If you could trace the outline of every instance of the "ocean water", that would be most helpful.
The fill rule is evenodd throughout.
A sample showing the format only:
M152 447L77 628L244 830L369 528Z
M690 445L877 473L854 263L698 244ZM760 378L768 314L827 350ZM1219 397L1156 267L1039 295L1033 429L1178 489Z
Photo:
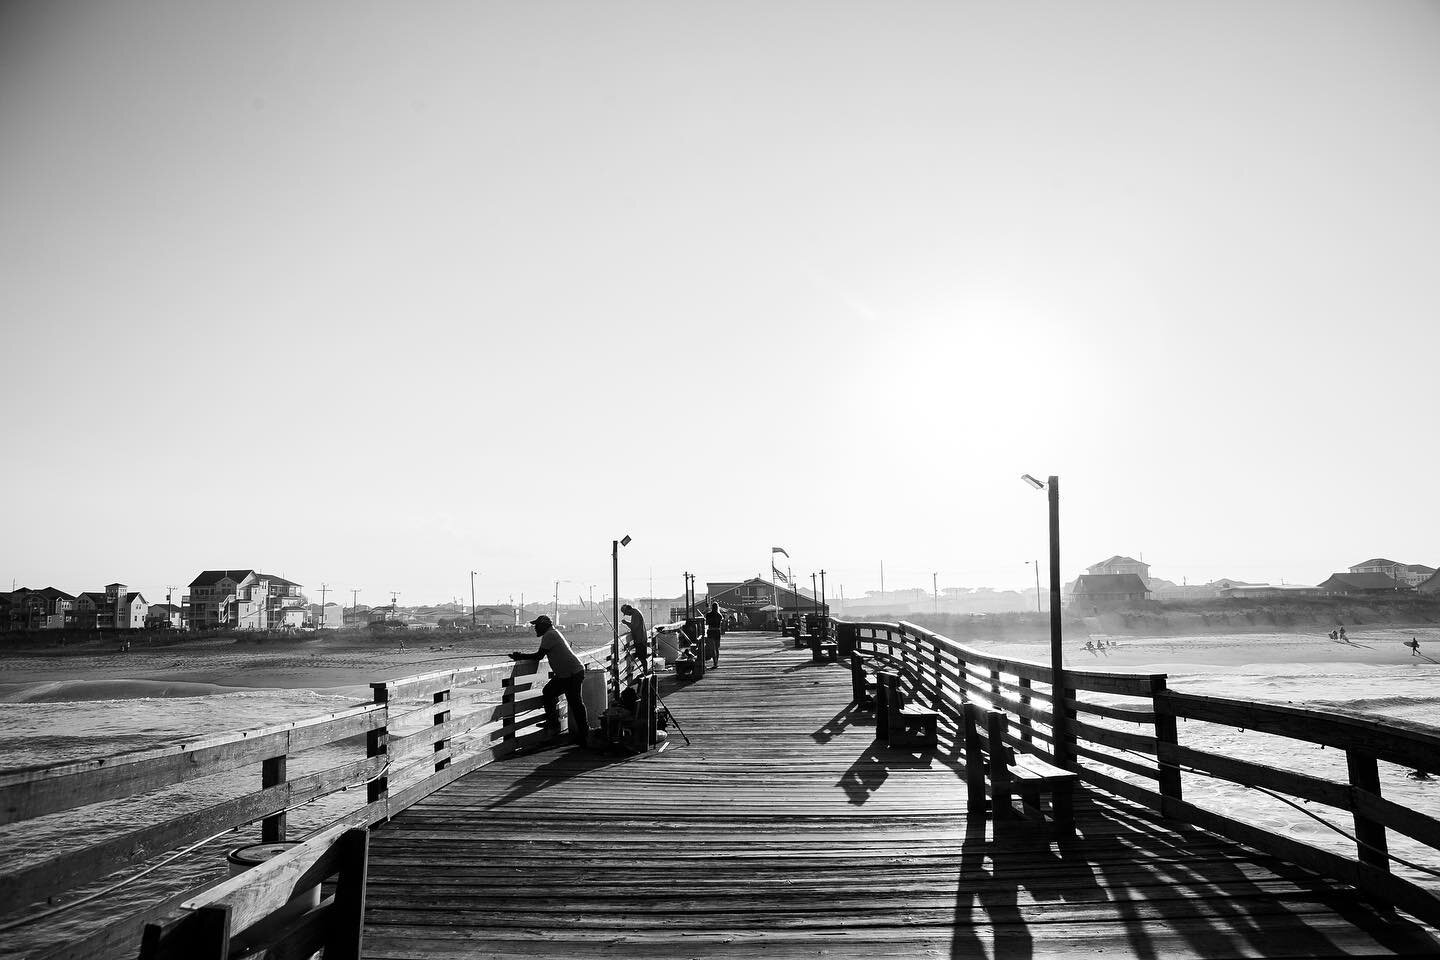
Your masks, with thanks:
M1397 653L1401 640L1417 634L1425 651L1440 654L1440 629L1402 632L1369 631L1356 647L1327 643L1298 663L1277 659L1294 637L1125 638L1103 658L1079 653L1072 666L1168 673L1172 689L1211 695L1353 711L1440 726L1440 663ZM356 691L248 690L208 695L83 700L74 702L0 703L0 764L9 769L141 750L239 729L251 729L338 711L364 701ZM7 866L19 866L62 850L73 849L189 809L197 809L260 785L260 765L182 785L158 796L107 803L0 828L0 848ZM86 905L23 928L4 929L9 917L0 918L0 958L25 957L34 943L76 938L160 895L226 876L225 852L260 838L258 824L226 835ZM1322 807L1296 809L1261 793L1188 773L1182 780L1186 800L1353 857L1354 843L1310 814L1316 814L1347 833L1354 827L1344 815ZM1345 781L1344 753L1206 723L1183 722L1178 733L1181 744ZM1382 790L1388 798L1440 818L1440 780L1415 780L1409 771L1382 764ZM364 788L355 788L290 812L289 835L302 836L364 803ZM290 758L292 777L362 756L363 745L335 744ZM1440 870L1438 854L1391 832L1391 852L1432 870ZM1396 872L1440 891L1440 880L1424 870L1395 867ZM63 898L65 902L102 890L117 879L113 877ZM429 723L422 713L413 722Z

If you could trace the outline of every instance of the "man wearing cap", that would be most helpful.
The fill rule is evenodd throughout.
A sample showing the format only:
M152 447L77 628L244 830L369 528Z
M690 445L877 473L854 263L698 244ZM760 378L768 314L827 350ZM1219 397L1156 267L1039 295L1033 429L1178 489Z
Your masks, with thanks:
M529 622L540 639L540 649L534 653L511 651L511 660L547 660L552 675L542 689L547 727L558 734L560 727L558 712L559 695L563 692L567 702L572 741L584 746L588 735L588 721L582 696L585 668L560 631L554 627L550 617L543 614Z

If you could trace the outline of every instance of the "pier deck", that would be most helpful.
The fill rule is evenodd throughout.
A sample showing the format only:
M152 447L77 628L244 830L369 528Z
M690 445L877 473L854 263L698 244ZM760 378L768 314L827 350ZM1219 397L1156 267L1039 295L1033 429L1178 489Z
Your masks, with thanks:
M844 665L811 666L809 653L773 635L727 635L719 669L686 686L667 681L660 693L692 741L687 747L673 726L663 753L619 759L568 748L551 749L485 766L399 814L372 834L364 940L367 958L652 956L1150 958L1437 956L1440 945L1422 925L1377 912L1349 889L1200 830L1175 830L1141 807L1082 788L1077 799L1078 837L1062 848L1029 831L995 842L987 825L967 819L962 764L947 750L912 752L875 747L871 715L849 711L849 675Z

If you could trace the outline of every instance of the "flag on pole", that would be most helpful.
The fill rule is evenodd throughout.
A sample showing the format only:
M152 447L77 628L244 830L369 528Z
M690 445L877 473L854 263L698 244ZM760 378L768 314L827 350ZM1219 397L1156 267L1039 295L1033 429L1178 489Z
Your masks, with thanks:
M780 582L785 582L789 587L790 583L789 579L784 572L780 571L772 561L772 574L774 578Z
M779 553L784 555L789 558L788 552L782 547L774 546L772 549L772 554Z

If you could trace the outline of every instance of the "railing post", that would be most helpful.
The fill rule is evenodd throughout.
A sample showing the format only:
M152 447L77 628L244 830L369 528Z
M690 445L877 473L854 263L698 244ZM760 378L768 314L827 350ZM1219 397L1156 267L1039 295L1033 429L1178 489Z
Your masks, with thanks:
M1165 703L1167 680L1165 676L1152 677L1151 691L1152 708L1155 716L1155 732L1157 743L1158 787L1162 797L1178 801L1182 799L1182 785L1177 753L1178 739L1177 720L1175 714Z
M501 678L501 704L500 719L502 727L502 751L508 754L513 746L512 742L515 738L514 727L516 715L515 704L514 676ZM618 670L614 675L618 678Z
M1364 816L1356 809L1354 820L1358 858L1360 862L1384 871L1389 872L1388 842L1384 825ZM1352 748L1345 751L1351 789L1363 791L1379 798L1381 794L1377 759L1373 756Z
M980 708L974 702L966 702L962 708L965 755L965 770L967 789L967 812L971 815L979 815L983 818L985 807L985 765L980 737L978 716Z
M1033 736L1032 719L1022 712L1019 718L1020 736L1023 742L1030 745ZM1028 707L1031 703L1031 679L1026 677L1020 677L1017 682L1021 690L1019 701L1023 707Z
M451 717L451 711L447 708L443 710L437 709L434 714L433 725L438 726L448 722ZM451 698L451 693L449 689L436 692L433 696L433 702L437 707L443 704L448 704ZM438 754L447 749L450 743L449 738L443 738L436 741L433 745L433 752ZM451 763L448 757L436 761L434 765L435 772L439 772L445 769Z
M262 789L280 785L286 782L287 755L281 755L264 759L262 763ZM261 831L261 843L271 843L285 841L287 826L286 814L283 810L263 819Z
M371 683L374 703L385 706L385 723L367 733L367 758L388 756L388 702L389 698L388 685L383 682ZM367 784L367 802L372 804L388 799L388 775L383 772ZM377 824L388 818L382 817L376 819Z

